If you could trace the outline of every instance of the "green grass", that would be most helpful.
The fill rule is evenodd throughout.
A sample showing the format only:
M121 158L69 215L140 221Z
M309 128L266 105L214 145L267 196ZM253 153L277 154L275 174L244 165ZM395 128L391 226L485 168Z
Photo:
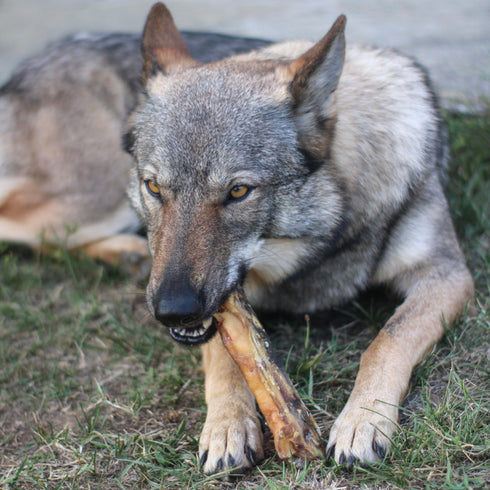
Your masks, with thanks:
M130 276L60 250L41 256L18 247L0 246L0 488L74 488L240 488L288 489L293 488L441 488L448 489L483 488L490 479L490 443L489 308L490 298L489 251L490 113L478 116L447 114L454 149L448 191L457 230L477 286L476 310L465 316L415 371L410 391L401 409L401 429L394 437L392 451L382 464L348 471L331 463L313 462L302 469L276 459L270 440L266 443L266 460L245 477L229 482L221 476L206 477L200 470L197 457L198 439L205 415L199 350L186 349L174 344L146 312L142 284L135 284ZM267 320L274 341L283 354L289 373L326 434L350 394L361 354L394 305L375 292L332 317L335 329L308 328L305 321ZM298 345L298 328L304 341Z

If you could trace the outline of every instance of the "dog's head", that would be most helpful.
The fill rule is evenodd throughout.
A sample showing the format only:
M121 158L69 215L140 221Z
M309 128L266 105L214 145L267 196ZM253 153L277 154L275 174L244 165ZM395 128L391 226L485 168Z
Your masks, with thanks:
M303 251L308 240L332 235L337 224L335 217L341 204L335 185L328 177L314 178L328 159L328 141L335 117L332 112L331 95L337 85L343 64L345 18L339 18L328 35L302 56L291 61L255 56L233 58L204 66L192 58L168 11L163 4L156 4L149 14L142 39L144 92L139 105L129 119L127 139L136 163L129 193L134 206L146 224L153 264L147 291L148 303L156 318L168 327L176 341L196 344L207 340L215 331L211 318L231 292L245 280L251 268L260 269L260 264L279 262L274 279L291 272L301 262L300 251L291 266L281 265L281 258L263 252L271 240L299 240ZM312 192L322 196L322 209L316 208ZM330 206L324 209L326 195Z

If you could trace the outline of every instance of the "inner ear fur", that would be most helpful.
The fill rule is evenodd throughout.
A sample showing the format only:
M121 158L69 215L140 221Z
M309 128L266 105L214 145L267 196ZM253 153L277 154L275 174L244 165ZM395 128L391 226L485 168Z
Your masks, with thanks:
M293 100L293 104L300 145L316 158L321 160L327 157L336 122L335 112L331 108L331 95L337 88L342 71L345 55L345 32L346 19L345 15L340 15L326 35L315 45L289 65L289 75L292 80L289 87Z
M293 97L297 104L301 102L311 89L316 89L323 88L323 93L330 94L337 86L341 73L345 55L345 31L346 19L345 15L340 15L336 20L326 35L317 43L304 54L292 62L289 66L289 70L293 78L290 88Z
M175 24L170 12L163 3L157 2L151 9L147 17L143 33L141 45L143 60L143 69L142 78L143 86L146 86L148 80L157 70L166 73L173 69L186 66L197 65L198 63L190 54L189 50Z

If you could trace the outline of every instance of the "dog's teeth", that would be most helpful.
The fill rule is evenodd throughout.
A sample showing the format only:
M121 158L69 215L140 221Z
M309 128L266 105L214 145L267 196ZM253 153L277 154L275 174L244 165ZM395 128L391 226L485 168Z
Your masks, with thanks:
M173 329L175 333L182 337L193 338L197 338L205 334L208 329L211 325L213 319L210 319L203 322L203 326L191 329L181 328L175 328Z
M203 322L203 326L206 330L207 329L211 326L212 322L212 317L209 318L204 321Z

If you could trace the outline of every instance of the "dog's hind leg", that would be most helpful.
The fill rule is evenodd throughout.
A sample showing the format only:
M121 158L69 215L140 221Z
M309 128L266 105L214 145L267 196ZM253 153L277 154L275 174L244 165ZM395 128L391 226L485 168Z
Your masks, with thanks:
M146 239L136 234L117 232L130 225L134 227L136 219L126 202L119 209L112 213L106 213L98 223L87 223L77 226L71 215L77 214L77 210L69 206L64 202L42 192L42 183L27 178L5 177L0 182L0 241L24 244L34 248L53 245L64 246L70 249L82 249L90 257L112 265L117 265L124 261L133 269L136 265L139 269L145 263L149 263L149 253Z
M398 408L407 389L413 368L422 360L424 356L443 335L446 327L460 315L473 294L473 282L456 241L447 212L435 213L428 207L406 218L404 227L399 227L378 269L378 280L392 283L406 298L362 356L354 388L345 407L331 428L326 457L333 456L337 462L351 464L357 461L374 461L384 458L398 419ZM418 255L420 260L412 261Z
M119 207L110 212L106 211L98 221L82 223L68 238L67 247L75 249L81 249L90 257L115 266L124 264L143 278L148 275L151 263L147 239L135 233L123 230L135 230L139 228L139 222L128 203L124 200Z
M123 263L131 268L137 268L139 273L143 276L147 276L151 265L147 240L139 235L131 234L118 234L106 238L83 245L80 248L90 257L112 265L118 265Z
M205 375L205 393L208 410L205 424L200 437L200 459L205 473L214 473L235 468L245 469L254 465L263 458L262 433L254 398L237 366L226 350L219 335L215 335L210 341L202 346L203 364Z
M32 178L0 176L0 241L23 244L35 248L40 246L43 240L43 232L61 220L65 211L62 204L42 191L41 184Z

